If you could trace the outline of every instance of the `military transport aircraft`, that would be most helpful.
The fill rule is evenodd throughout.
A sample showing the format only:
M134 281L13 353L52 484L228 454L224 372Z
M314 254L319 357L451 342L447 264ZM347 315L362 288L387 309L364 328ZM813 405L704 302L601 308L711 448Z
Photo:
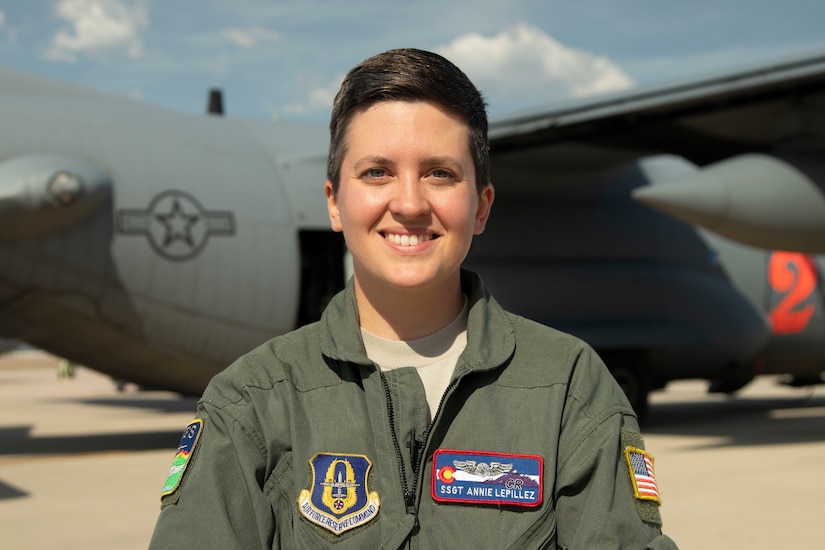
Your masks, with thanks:
M825 243L825 53L680 84L628 92L506 117L490 125L496 206L486 233L476 239L466 264L479 272L498 299L509 309L584 338L600 352L638 410L644 411L648 392L676 379L706 378L714 391L735 391L759 373L787 373L795 384L819 382L825 367L825 298L822 279ZM346 283L346 252L340 235L330 232L323 193L327 139L325 126L188 115L0 68L0 333L127 381L197 395L212 376L245 351L267 339L317 318L325 303Z

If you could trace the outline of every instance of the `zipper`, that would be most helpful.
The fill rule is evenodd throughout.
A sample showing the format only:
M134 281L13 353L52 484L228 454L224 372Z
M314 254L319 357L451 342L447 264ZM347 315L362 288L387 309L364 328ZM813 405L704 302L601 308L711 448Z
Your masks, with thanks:
M433 420L424 432L420 444L414 433L411 442L411 462L413 469L412 487L416 492L411 491L407 476L400 443L396 431L393 402L387 380L383 372L379 369L380 378L384 389L388 420L390 425L391 437L399 469L400 480L407 513L417 515L416 496L418 489L421 466L424 455L426 451L430 432L440 414L447 396L456 385L460 379L456 378L450 382L442 395L440 402Z
M453 388L457 385L459 378L453 378L450 382L442 395L437 409L432 421L422 435L422 441L420 445L417 445L418 449L416 454L413 458L414 469L413 486L418 493L419 478L422 461L428 445L430 432L440 414L447 396Z
M388 383L383 371L379 370L380 377L384 390L388 419L390 426L392 440L398 465L403 495L407 513L416 515L415 499L414 495L409 490L407 479L406 470L400 444L397 435L395 427L394 408Z

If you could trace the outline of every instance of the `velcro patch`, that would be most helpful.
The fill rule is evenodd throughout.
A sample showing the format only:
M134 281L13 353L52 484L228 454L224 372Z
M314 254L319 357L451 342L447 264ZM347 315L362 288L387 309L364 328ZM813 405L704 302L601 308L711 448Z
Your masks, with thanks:
M435 501L446 503L459 503L535 507L541 504L543 489L543 460L541 456L439 449L434 452L434 461L432 487L432 496Z
M186 426L179 445L167 478L164 484L161 495L162 497L174 493L178 488L185 472L200 436L203 425L203 420L199 419L195 419Z
M313 478L311 488L301 490L298 500L299 511L309 521L336 535L340 535L349 530L369 522L377 516L380 505L380 498L376 491L369 492L368 483L371 461L364 455L323 453L316 453L309 462Z
M632 463L626 450L631 449L644 452L645 447L643 438L641 434L635 431L627 430L621 430L621 451L624 455L628 468L629 476L628 480L629 488L633 494L637 510L641 519L646 522L661 526L662 522L661 514L659 508L662 501L658 500L638 498L636 477L633 471ZM650 456L651 471L652 473L653 460ZM648 469L645 464L645 471ZM640 474L644 473L640 469ZM658 495L658 486L656 492Z
M638 448L630 447L626 447L624 451L629 470L635 498L642 500L649 500L660 504L660 497L654 474L653 461L653 457L643 450Z

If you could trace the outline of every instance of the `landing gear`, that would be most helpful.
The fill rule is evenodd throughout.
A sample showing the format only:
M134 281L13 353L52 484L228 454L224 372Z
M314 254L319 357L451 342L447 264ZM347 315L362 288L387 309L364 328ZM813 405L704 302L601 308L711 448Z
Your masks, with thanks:
M811 373L787 375L781 380L781 383L793 387L804 387L825 384L825 372L819 373Z
M753 376L744 376L746 377L723 378L719 378L711 380L708 389L708 393L723 393L729 395L731 395L744 387L753 380Z

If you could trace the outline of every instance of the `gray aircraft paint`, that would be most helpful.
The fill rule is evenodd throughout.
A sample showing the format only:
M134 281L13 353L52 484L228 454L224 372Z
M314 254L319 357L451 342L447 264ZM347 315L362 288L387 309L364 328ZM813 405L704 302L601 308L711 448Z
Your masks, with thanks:
M0 122L18 130L0 135L0 332L128 381L188 393L199 393L213 375L251 347L316 317L330 295L343 285L346 257L340 236L329 231L323 188L328 137L322 126L190 116L0 68ZM825 369L821 258L786 256L736 243L640 204L631 195L701 175L707 165L754 152L780 159L821 188L821 141L818 127L825 84L825 56L816 56L767 67L542 109L493 122L490 131L496 201L487 231L475 240L466 265L478 270L497 298L511 310L583 337L600 351L625 387L635 385L641 407L647 390L680 378L705 378L730 391L766 369L810 379ZM83 181L83 212L49 202L48 181L61 170ZM775 315L793 293L799 301L785 313L811 312L798 332L776 334ZM769 269L794 276L796 266L817 277L806 294L770 281ZM781 190L775 198L793 212L800 200ZM61 215L39 225L48 207ZM793 154L806 150L804 167ZM62 180L60 187L72 190L72 180ZM25 170L32 158L43 162Z

